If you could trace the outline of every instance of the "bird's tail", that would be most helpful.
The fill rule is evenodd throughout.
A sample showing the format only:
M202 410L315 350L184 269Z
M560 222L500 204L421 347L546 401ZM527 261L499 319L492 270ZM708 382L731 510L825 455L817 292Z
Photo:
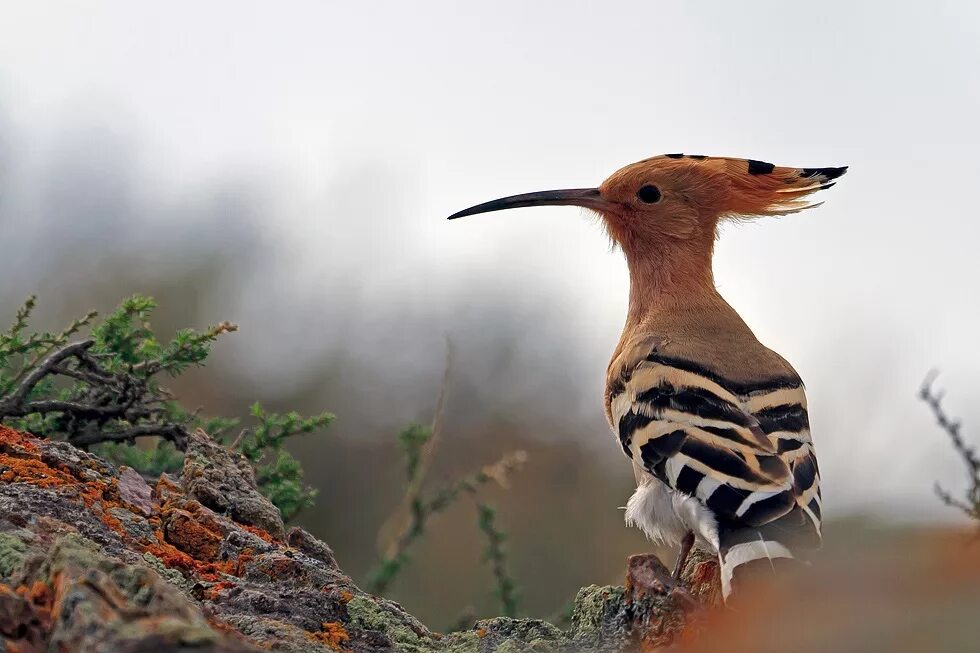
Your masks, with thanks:
M720 548L719 555L723 598L727 602L733 591L733 586L745 576L750 575L757 577L777 573L777 560L780 567L788 560L795 560L795 556L787 546L773 539L768 539L757 529L748 528L730 533L728 539L735 540L727 546L723 544Z
M812 551L820 546L820 535L814 529L802 530L795 525L804 516L797 506L789 513L774 521L758 527L747 527L728 530L721 528L719 534L719 559L721 570L722 593L726 603L733 592L733 588L747 580L775 577L789 568L795 568L804 564Z

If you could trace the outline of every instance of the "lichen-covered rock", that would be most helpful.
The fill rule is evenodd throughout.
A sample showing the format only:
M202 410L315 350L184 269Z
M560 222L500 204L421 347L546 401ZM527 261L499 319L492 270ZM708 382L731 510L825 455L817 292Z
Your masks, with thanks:
M595 651L621 651L632 642L632 616L627 608L626 595L623 587L615 586L598 587L594 585L581 588L576 597L571 623L575 643L583 649Z
M200 430L189 437L182 475L182 485L186 492L205 506L220 513L226 513L237 522L257 527L281 539L284 535L284 523L276 506L258 491L252 466L244 457L220 445Z
M33 538L28 530L18 534L0 532L0 577L9 577L22 565L27 547L26 541Z
M287 542L290 547L297 549L303 553L324 563L330 567L337 568L337 563L333 551L330 546L314 537L314 536L301 527L292 527L287 534Z
M110 652L249 651L319 652L502 653L525 651L614 651L668 639L685 617L670 597L649 596L649 587L586 587L578 593L569 631L538 620L496 618L478 622L471 630L443 635L434 633L395 603L363 592L339 570L330 547L298 527L286 534L280 515L256 489L250 466L200 434L192 438L180 480L164 475L151 487L132 470L116 468L95 456L64 444L35 438L0 426L0 653L69 650L80 653Z

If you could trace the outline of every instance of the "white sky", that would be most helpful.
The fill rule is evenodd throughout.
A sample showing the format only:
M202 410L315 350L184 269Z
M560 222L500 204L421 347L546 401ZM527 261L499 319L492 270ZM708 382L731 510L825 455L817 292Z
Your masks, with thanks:
M850 171L817 211L726 230L716 256L716 276L722 291L764 341L794 363L809 386L812 420L827 488L853 504L901 510L906 499L925 509L935 505L927 490L935 478L958 488L961 468L913 394L927 369L940 366L950 409L968 419L967 431L980 441L980 413L970 401L980 387L980 305L976 286L980 213L974 205L980 167L980 4L973 2L702 2L275 2L0 2L0 117L31 137L32 148L54 147L59 125L95 123L137 141L146 183L179 194L232 168L263 177L278 194L268 233L282 239L297 278L297 291L315 294L336 267L321 254L323 243L367 213L384 215L383 231L373 222L342 248L369 293L398 289L401 300L419 305L446 298L454 276L500 274L500 296L530 303L542 288L568 296L563 328L574 331L596 363L597 388L624 317L627 281L625 266L595 224L573 209L534 209L446 223L443 216L476 202L529 190L594 185L622 164L665 151L740 156L799 166L850 165Z

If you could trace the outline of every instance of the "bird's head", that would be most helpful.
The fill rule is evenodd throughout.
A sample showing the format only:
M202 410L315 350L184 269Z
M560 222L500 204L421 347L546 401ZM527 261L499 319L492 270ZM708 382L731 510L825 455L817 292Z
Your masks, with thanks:
M813 192L828 188L846 171L846 167L814 168L779 167L755 160L675 154L668 154L639 161L616 171L597 188L544 191L506 197L477 205L454 214L449 219L505 209L546 205L572 205L588 208L601 215L612 238L629 256L681 246L686 242L710 249L719 220L726 217L736 218L793 213L819 205L808 203L805 198Z

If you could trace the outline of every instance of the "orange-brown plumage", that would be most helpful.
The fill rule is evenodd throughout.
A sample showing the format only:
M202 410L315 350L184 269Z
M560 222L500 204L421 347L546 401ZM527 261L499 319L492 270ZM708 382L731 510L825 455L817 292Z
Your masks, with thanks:
M746 159L662 155L631 164L610 175L599 187L600 196L611 204L601 214L611 237L623 250L630 268L631 290L626 326L614 360L624 345L639 333L672 333L675 341L688 343L689 354L712 363L713 367L740 378L753 370L777 367L782 359L768 350L757 350L752 332L715 290L711 262L718 224L722 220L791 213L815 206L804 202L805 196L833 185L830 180L840 176L847 168L785 168ZM651 184L660 189L661 199L648 205L637 196L637 190Z
M802 556L819 544L822 503L802 381L787 361L760 343L742 319L716 290L712 272L713 248L720 220L783 215L818 206L805 201L811 193L828 188L847 168L788 168L753 160L676 154L654 157L620 168L597 188L548 191L502 198L456 213L451 218L517 207L561 204L583 206L599 213L612 240L623 250L630 272L629 306L624 329L607 371L606 416L636 474L638 489L627 505L627 521L641 527L653 540L692 543L717 553L722 567L723 592L728 597L736 570L756 566L748 564Z
M692 157L664 155L633 163L615 172L600 185L599 193L607 205L600 209L613 239L622 246L627 255L641 255L673 248L683 248L689 240L700 253L708 252L716 234L716 227L721 219L787 214L815 206L803 201L807 195L833 185L829 180L840 176L847 168L798 168L778 167L752 160L715 157ZM657 186L662 197L654 203L646 203L637 196L637 191L647 185ZM703 258L695 257L703 265Z

